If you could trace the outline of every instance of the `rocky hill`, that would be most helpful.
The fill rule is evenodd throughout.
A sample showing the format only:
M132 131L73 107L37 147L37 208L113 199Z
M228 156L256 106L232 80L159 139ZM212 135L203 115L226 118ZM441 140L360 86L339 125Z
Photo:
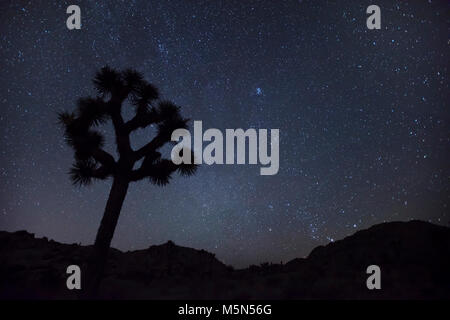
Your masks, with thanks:
M213 253L178 246L171 242L141 250L127 252L111 249L106 276L101 286L101 298L110 299L409 299L450 299L450 228L419 221L381 223L336 242L315 248L307 258L297 258L285 264L264 264L236 271L217 260ZM66 289L67 265L76 264L83 269L90 250L89 246L63 244L44 238L38 239L25 230L12 233L0 231L0 299L77 299L77 293ZM374 264L381 268L381 290L368 290L366 286L366 267Z

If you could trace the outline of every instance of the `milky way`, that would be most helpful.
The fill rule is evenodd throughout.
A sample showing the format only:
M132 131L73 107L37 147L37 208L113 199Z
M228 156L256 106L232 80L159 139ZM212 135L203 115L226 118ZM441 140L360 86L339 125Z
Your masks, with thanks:
M183 115L193 120L202 120L205 128L278 128L280 132L280 169L276 176L260 176L258 165L202 165L194 177L175 177L169 186L161 188L143 181L130 186L112 244L123 251L142 248L172 240L177 244L212 251L225 263L240 267L267 261L277 262L307 255L315 246L342 238L359 230L384 221L418 219L449 225L450 146L448 77L450 8L447 1L376 1L381 9L381 30L367 30L366 9L373 1L180 1L1 1L0 38L0 230L25 230L63 242L93 243L112 181L99 182L89 187L73 187L67 174L72 162L72 151L64 143L62 130L57 124L56 111L74 109L77 98L95 94L91 78L99 68L107 64L118 69L135 68L160 89L163 96L181 106ZM66 9L72 3L81 7L81 30L68 30ZM135 133L133 146L138 147L149 140L154 132L150 130ZM115 150L111 139L106 148L113 154ZM130 116L129 107L125 106L124 117ZM105 127L105 134L111 134L111 127Z

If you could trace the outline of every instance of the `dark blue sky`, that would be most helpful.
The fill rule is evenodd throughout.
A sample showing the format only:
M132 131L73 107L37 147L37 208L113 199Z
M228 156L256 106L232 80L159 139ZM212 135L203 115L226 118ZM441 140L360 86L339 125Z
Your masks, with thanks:
M110 187L110 180L83 189L72 186L67 173L72 162L72 152L65 144L56 120L56 111L73 109L79 97L96 94L91 81L95 72L106 64L116 68L135 68L160 89L163 96L182 106L182 114L194 120L203 120L203 128L280 128L280 170L276 176L260 176L259 165L231 165L201 166L196 176L190 178L176 177L169 186L161 188L143 181L130 186L112 245L126 251L172 240L179 245L206 249L228 264L241 267L266 261L279 262L306 255L315 247L384 221L419 219L449 225L449 149L450 145L448 72L450 7L446 1L377 1L381 8L382 30L366 29L366 9L373 1L180 1L2 1L0 5L0 230L25 230L63 242L93 243ZM81 7L82 29L70 31L66 28L66 9L72 3ZM151 139L152 130L137 132L133 145L137 147ZM111 142L107 149L115 152Z

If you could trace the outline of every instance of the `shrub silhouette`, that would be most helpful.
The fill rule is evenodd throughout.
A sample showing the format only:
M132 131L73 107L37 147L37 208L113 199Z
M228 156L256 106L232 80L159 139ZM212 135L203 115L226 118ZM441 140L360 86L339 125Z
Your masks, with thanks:
M78 99L77 110L73 112L62 112L57 116L65 131L65 140L74 151L75 162L70 170L70 175L74 184L81 185L87 185L96 179L102 180L112 178L113 182L100 225L96 237L92 255L88 262L86 286L82 289L84 297L95 297L103 274L110 245L127 191L130 182L138 181L147 178L151 183L161 186L169 183L172 174L177 171L182 175L193 175L197 166L189 164L175 165L171 160L162 158L158 150L171 140L171 133L178 128L187 128L187 120L180 115L179 107L168 101L161 101L156 87L144 80L143 75L135 70L127 70L119 72L107 66L96 73L93 82L98 92L98 96L94 98L90 97ZM111 119L113 125L118 156L117 160L109 153L103 150L104 138L100 132L94 129ZM133 150L130 144L130 134L139 128L144 128L150 125L156 125L158 129L153 139L139 149ZM122 108L125 100L129 100L135 109L134 117L125 122L122 116ZM139 168L134 169L135 162L143 160ZM193 156L191 151L191 160Z

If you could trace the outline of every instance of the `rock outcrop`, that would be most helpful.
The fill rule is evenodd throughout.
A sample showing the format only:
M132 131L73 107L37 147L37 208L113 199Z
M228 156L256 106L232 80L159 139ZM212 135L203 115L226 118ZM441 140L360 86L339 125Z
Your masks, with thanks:
M106 275L102 285L100 298L109 299L450 299L450 228L419 221L382 223L343 239L314 249L307 258L297 258L285 264L264 264L239 270L228 267L215 258L214 253L178 246L171 242L135 251L123 252L111 248ZM78 264L83 271L91 247L74 244L63 244L44 238L38 239L26 231L0 232L0 299L77 299L77 292L66 289L67 265ZM374 264L381 268L381 290L368 290L366 286L366 267Z

